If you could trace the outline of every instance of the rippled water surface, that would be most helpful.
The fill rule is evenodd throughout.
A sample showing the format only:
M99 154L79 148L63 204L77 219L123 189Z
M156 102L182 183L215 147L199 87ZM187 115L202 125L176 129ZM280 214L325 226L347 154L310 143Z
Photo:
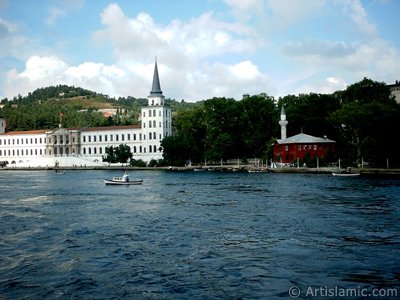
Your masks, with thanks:
M122 174L116 171L71 171L61 176L49 171L24 172L20 171L1 171L0 176L0 299L263 299L288 298L288 288L295 285L303 291L299 298L305 298L305 289L310 286L384 288L400 288L400 179L338 178L327 175L198 172L182 173L155 171L132 171L130 176L144 178L142 186L105 186L102 179Z

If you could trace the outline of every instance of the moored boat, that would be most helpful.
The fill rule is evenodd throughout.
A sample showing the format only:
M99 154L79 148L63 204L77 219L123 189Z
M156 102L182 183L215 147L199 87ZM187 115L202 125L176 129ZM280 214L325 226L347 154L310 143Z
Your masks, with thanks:
M347 170L341 169L341 165L340 160L339 158L338 165L338 171L332 172L333 177L334 176L341 177L353 177L361 175L359 174L361 173L351 172L351 168L349 168L345 169Z
M332 172L333 177L334 176L343 177L353 177L358 176L361 174L359 173L354 173L346 171L339 171L337 172Z

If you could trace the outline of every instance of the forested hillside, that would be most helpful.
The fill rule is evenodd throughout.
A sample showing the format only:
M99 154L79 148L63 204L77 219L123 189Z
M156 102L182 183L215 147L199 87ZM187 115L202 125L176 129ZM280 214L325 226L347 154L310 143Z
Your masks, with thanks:
M7 118L7 131L45 129L51 129L58 126L60 119L60 114L63 113L63 118L62 123L64 127L82 127L105 126L135 124L139 123L140 106L141 107L147 104L147 99L128 97L121 97L117 99L111 98L105 95L77 87L64 85L59 85L38 89L24 97L20 95L9 100L4 98L1 102L0 117ZM169 103L173 110L179 109L191 105L167 99L167 103ZM104 117L98 109L117 109L117 115L110 117Z

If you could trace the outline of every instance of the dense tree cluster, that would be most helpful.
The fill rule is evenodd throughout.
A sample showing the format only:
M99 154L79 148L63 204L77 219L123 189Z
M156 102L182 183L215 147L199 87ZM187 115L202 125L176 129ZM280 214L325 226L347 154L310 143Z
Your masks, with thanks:
M173 121L176 128L176 135L164 139L162 143L165 162L172 164L182 164L189 160L195 163L200 163L206 161L216 161L239 158L261 157L269 160L272 156L272 145L276 139L280 137L280 128L278 123L281 107L284 105L289 123L287 129L289 137L301 132L320 137L327 136L337 142L335 155L329 158L335 162L340 157L347 165L359 164L362 160L376 166L385 166L389 159L391 166L400 165L400 161L397 150L396 134L400 129L400 107L390 95L390 89L383 83L376 82L366 78L361 81L350 86L344 91L331 94L312 94L289 95L276 100L264 94L252 96L245 95L241 101L223 98L213 98L187 110L178 111Z
M103 160L104 162L113 163L127 163L132 157L133 156L131 150L129 146L125 144L121 144L117 147L113 147L113 146L106 147L105 151L106 155L103 156Z

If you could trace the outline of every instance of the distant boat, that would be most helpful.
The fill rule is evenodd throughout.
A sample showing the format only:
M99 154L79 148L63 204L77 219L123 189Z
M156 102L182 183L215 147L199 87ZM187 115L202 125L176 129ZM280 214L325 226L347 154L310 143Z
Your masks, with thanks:
M139 185L143 183L143 179L130 180L130 179L129 175L125 172L125 174L121 177L114 177L111 179L105 179L104 182L107 185Z
M346 169L348 170L341 169L340 160L339 158L338 165L339 163L338 170L338 171L332 173L333 176L342 177L355 177L360 175L360 173L353 172L349 171L352 169Z
M332 172L333 177L334 176L341 177L353 177L358 176L361 174L359 173L354 173L343 170L339 172Z
M66 173L64 171L60 169L56 169L55 171L56 175L62 175Z
M269 171L269 169L265 168L257 168L253 169L249 169L248 172L251 173L268 173Z

